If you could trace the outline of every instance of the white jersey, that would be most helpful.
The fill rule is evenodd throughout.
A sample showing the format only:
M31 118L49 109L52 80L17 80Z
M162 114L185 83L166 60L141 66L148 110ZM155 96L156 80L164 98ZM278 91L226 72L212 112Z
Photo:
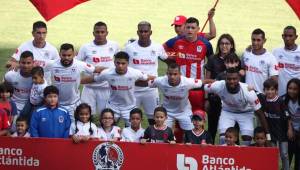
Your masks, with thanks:
M56 60L55 62L47 64L46 69L51 71L51 75L52 83L55 86L59 89L59 103L64 106L69 105L71 105L77 103L80 99L80 92L79 88L80 84L80 76L82 72L93 73L95 69L95 67L91 65L78 60L73 58L73 62L71 66L66 67L62 65L60 60Z
M20 60L20 56L22 52L27 51L31 51L33 54L34 58L34 62L35 64L44 68L45 68L46 64L48 60L55 60L59 59L59 54L57 50L54 46L47 42L43 48L38 48L33 45L33 41L31 40L20 45L16 50L12 57L18 61ZM50 82L50 72L45 72L45 79L46 79L49 84Z
M300 78L300 47L298 46L296 50L288 50L283 47L281 48L277 48L273 50L273 54L277 59L279 67L279 72L278 83L279 87L278 88L278 92L280 96L286 93L286 86L289 80L293 78Z
M246 113L253 112L260 109L261 105L259 100L256 94L253 90L249 91L248 86L247 84L239 82L240 86L240 89L238 93L233 94L229 92L228 91L226 87L226 83L223 79L222 81L217 81L211 84L208 84L204 86L206 91L209 93L214 93L218 95L221 98L222 102L222 110L233 113Z
M98 138L100 138L100 140L107 140L105 141L111 140L115 138L116 138L120 139L121 135L120 136L121 129L117 126L113 126L111 131L107 133L106 133L102 127L98 128L97 137Z
M24 136L19 136L17 132L15 132L10 136L13 137L27 137L25 138L30 137L30 133L28 132L25 133Z
M125 52L127 52L130 57L129 60L129 66L131 67L139 70L146 74L154 76L158 76L158 58L162 59L163 60L167 59L167 55L162 45L152 42L151 42L150 46L146 47L141 47L138 43L138 41L134 41L126 46L125 48ZM151 90L151 88L147 87L136 87L135 91L140 91Z
M120 110L122 111L131 109L135 107L136 105L136 99L134 95L135 82L138 80L147 80L148 76L140 71L132 68L128 66L127 72L123 75L116 73L115 68L111 68L103 70L102 72L94 77L95 82L109 81L108 82L110 87L111 94L108 103L109 106L116 110Z
M33 84L31 89L30 96L30 103L34 105L40 105L42 102L44 98L43 92L44 90L48 85L45 79L43 84Z
M189 90L195 88L200 88L202 85L202 81L197 79L189 78L182 76L179 85L175 86L173 86L169 85L168 78L167 76L162 76L164 77L159 77L154 80L154 81L150 82L150 87L158 87L158 88L161 92L163 96L163 105L166 109L168 112L175 113L179 113L186 112L192 109L188 98Z
M263 82L272 76L278 75L278 63L275 57L269 52L265 52L264 54L260 55L256 55L251 52L249 52L245 51L242 57L242 62L245 67L246 73L246 83L253 86L255 90L261 93L263 92Z
M89 123L82 123L81 121L77 121L77 126L75 122L72 123L70 127L69 135L85 136L89 136L93 138L96 138L97 136L97 132L98 130L95 124L93 123L87 122ZM90 127L93 131L93 133L91 136L90 131ZM76 125L78 130L77 133L74 132L76 132Z
M126 127L128 128L124 128L122 131L121 137L121 141L130 142L140 142L140 141L144 135L144 133L145 129L141 128L141 127L136 131L131 128L132 127Z
M18 113L22 110L26 103L29 99L30 97L30 93L32 85L32 77L24 77L20 74L20 70L16 71L12 71L14 70L7 72L4 77L5 81L11 83L14 88L12 99L16 104L18 111Z
M114 54L116 54L120 49L117 43L113 41L108 40L106 44L102 45L96 45L93 41L82 46L79 51L77 57L76 55L76 59L83 61L94 66L101 66L111 68L109 67L114 67L114 61L113 63ZM105 81L101 83L94 83L85 85L85 86L100 87L108 87L108 83Z

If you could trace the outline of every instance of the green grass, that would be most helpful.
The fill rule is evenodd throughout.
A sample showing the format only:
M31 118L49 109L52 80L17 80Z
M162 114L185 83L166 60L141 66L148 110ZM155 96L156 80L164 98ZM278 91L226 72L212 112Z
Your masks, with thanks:
M215 1L213 0L200 0L196 1L186 0L170 0L166 1L156 0L142 0L138 1L132 0L113 0L113 1L94 0L82 4L60 15L48 22L48 31L47 40L57 47L61 44L67 42L74 44L77 49L83 44L92 40L92 27L95 22L102 20L108 24L109 34L109 39L117 41L122 47L129 38L136 37L136 26L139 21L146 20L152 23L152 27L153 33L152 38L154 41L162 43L174 35L173 29L170 25L174 17L180 14L197 17L200 21L201 25L205 22L207 15L207 11L211 8ZM217 37L224 33L229 33L235 38L238 54L241 54L245 47L250 44L250 34L252 30L259 27L265 30L267 39L265 47L270 50L282 45L281 34L283 28L288 25L293 25L297 28L300 28L300 23L296 16L284 0L252 0L248 1L244 0L220 0L216 10L214 19L217 27ZM43 20L39 14L29 1L21 0L13 0L1 3L0 10L0 31L1 35L0 42L0 77L2 80L5 70L4 66L6 61L20 44L25 41L31 39L31 31L32 23L38 20ZM159 71L160 75L164 74L165 67L160 67ZM214 47L218 38L211 41Z

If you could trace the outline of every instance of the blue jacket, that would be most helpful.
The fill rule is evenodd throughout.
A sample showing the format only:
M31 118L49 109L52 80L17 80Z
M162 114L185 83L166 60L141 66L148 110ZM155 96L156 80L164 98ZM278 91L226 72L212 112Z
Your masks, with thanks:
M71 122L70 118L69 113L66 109L61 107L57 107L53 109L43 106L35 111L32 115L30 125L30 133L32 137L37 137L58 138L68 138L69 136L69 131Z

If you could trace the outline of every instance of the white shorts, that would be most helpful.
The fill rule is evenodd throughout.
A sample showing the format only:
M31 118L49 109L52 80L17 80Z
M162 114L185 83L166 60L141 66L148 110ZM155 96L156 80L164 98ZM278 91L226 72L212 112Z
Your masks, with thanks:
M75 122L75 119L74 114L77 106L81 104L81 101L79 100L73 104L69 105L60 105L63 107L69 112L70 118L72 122Z
M143 106L142 107L144 111L147 116L148 119L153 119L154 110L159 104L159 94L157 89L150 89L152 90L140 91L135 91L136 102L136 106L139 107Z
M224 134L229 127L234 127L236 122L239 124L241 135L253 136L254 124L253 126L254 116L253 112L243 113L234 113L222 110L221 113L218 124L219 133L222 134Z
M82 92L81 97L81 101L90 105L92 110L92 115L98 114L102 113L101 112L106 106L108 99L110 96L110 89L108 88L94 87L84 86Z
M114 112L115 123L116 122L117 122L121 119L123 119L125 123L125 124L128 128L130 125L130 111L136 107L133 107L133 108L126 110L120 110L113 107L111 107L108 103L107 108L108 108L112 109Z
M178 121L181 128L181 129L186 130L192 130L194 126L193 125L191 119L192 112L190 111L186 111L188 112L176 113L177 114L168 112L168 117L166 121L167 126L171 128L173 127L173 124L176 119Z

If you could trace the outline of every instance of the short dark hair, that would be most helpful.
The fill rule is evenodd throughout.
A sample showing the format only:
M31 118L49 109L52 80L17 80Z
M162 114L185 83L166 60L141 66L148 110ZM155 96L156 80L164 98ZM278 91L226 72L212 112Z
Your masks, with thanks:
M43 93L44 95L44 97L45 97L50 94L55 94L59 95L59 91L58 88L52 85L48 86L44 89Z
M22 52L20 56L20 60L23 59L31 57L34 61L34 57L32 52L30 51L25 51L23 52Z
M254 135L259 134L257 133L262 133L266 134L265 130L261 127L259 126L255 128L254 131Z
M167 116L167 111L163 106L159 106L155 108L154 111L154 116L156 112L162 112L166 115L164 116Z
M70 48L73 52L74 50L74 46L72 44L68 43L65 43L60 46L60 51L65 50L69 50Z
M28 117L22 115L18 116L18 118L16 119L16 123L17 122L23 121L26 122L27 126L28 124Z
M105 23L101 21L98 22L94 24L94 30L98 25L98 27L103 26L107 28L107 27L106 23Z
M151 26L150 22L146 21L142 21L138 23L137 27L139 28L140 26L144 26L144 25L149 27L151 30Z
M252 35L255 34L256 35L260 35L261 34L263 39L265 39L265 33L262 29L258 28L254 30L253 29Z
M199 26L199 20L197 18L193 17L189 17L186 21L186 23L196 23L197 26Z
M225 133L231 133L238 138L239 136L239 131L234 127L231 127L227 128Z
M40 76L44 76L44 72L43 68L39 66L36 66L32 68L31 73L33 75L38 74Z
M135 108L131 110L130 113L130 117L134 114L139 114L142 119L143 115L142 110L138 108Z
M236 67L232 67L234 68L230 68L226 69L226 74L227 74L230 73L228 74L233 73L238 73L239 75L239 69Z
M0 84L0 93L8 92L12 95L14 91L14 89L11 83L7 82L4 82Z
M229 54L225 56L224 61L226 63L230 62L231 63L239 62L240 64L240 59L237 55L236 53L229 53Z
M271 78L270 78L266 80L265 80L263 84L263 88L266 89L268 89L272 87L276 89L277 91L278 89L278 82Z
M171 62L170 64L169 62L167 69L178 69L180 72L180 66L175 62Z
M41 28L46 28L47 30L47 26L45 22L41 21L37 21L33 23L32 29L33 33L36 29Z
M115 59L124 59L128 62L129 61L129 57L128 53L123 51L121 51L117 52L114 56Z
M285 30L283 31L291 29L292 30L293 30L296 35L297 33L297 31L295 27L293 26L287 26L283 29Z

